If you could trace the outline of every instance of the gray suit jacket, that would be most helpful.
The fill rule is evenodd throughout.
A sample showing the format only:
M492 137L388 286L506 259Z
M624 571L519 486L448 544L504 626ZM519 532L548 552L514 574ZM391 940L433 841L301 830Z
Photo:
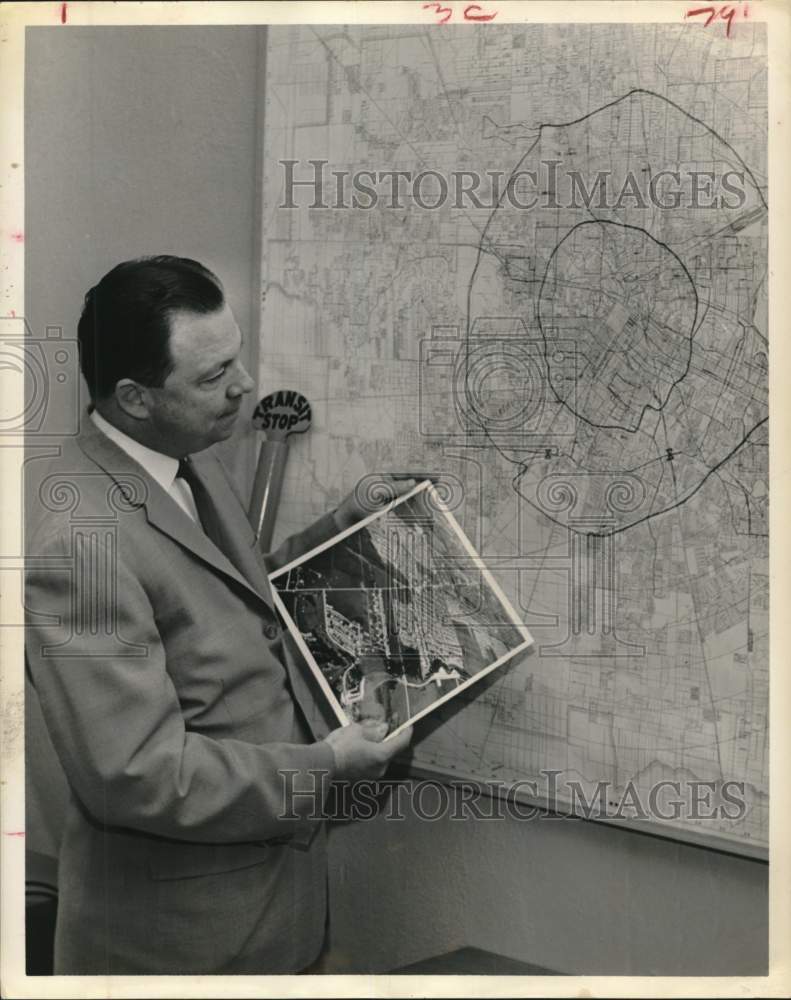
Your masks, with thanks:
M145 471L87 420L82 434L68 445L28 500L26 542L27 659L49 733L72 790L60 850L56 974L294 972L311 962L321 946L326 908L326 857L323 824L309 816L323 795L297 794L323 788L315 773L331 778L335 763L330 747L313 741L307 717L322 738L327 729L273 608L267 576L242 505L216 456L204 452L193 459L212 499L223 536L218 549ZM279 550L270 567L280 565L335 533L335 523L329 515Z

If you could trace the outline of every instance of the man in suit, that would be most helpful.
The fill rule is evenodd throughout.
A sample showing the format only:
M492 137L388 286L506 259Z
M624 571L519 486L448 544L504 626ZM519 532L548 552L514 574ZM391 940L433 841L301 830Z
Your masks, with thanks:
M60 842L56 974L211 973L293 973L310 965L322 946L326 909L326 851L321 809L329 780L379 776L411 734L381 744L382 730L357 724L327 733L272 604L267 572L337 533L365 514L352 495L333 512L287 543L264 565L243 508L219 460L205 449L231 436L243 396L254 386L240 359L241 335L216 276L194 261L165 256L129 261L113 269L88 293L79 326L81 367L92 396L93 410L29 499L27 518L27 661L48 730L72 792ZM393 484L396 494L413 483Z

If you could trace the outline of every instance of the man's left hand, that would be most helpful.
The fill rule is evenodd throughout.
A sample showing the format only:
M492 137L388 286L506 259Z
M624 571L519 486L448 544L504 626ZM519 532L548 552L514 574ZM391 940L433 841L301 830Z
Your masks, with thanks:
M364 492L359 489L353 490L332 513L340 532L348 528L360 520L385 507L393 500L413 490L419 481L433 477L423 475L419 479L415 476L394 474L395 475L382 475L377 481L374 488Z

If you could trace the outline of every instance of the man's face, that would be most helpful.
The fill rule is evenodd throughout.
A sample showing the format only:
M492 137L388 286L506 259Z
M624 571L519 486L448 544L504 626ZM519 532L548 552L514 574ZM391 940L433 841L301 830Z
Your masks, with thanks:
M179 311L171 314L169 347L173 368L161 388L147 388L149 427L152 437L152 447L178 458L204 449L231 436L237 419L243 396L253 388L254 383L240 360L242 337L228 304L213 313L207 314Z

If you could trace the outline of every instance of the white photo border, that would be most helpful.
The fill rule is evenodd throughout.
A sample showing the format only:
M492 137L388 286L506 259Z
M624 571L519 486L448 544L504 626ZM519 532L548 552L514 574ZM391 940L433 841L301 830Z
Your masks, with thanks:
M791 398L787 384L791 363L791 339L783 335L791 310L791 283L787 279L791 250L791 180L786 164L791 122L791 76L787 68L791 44L791 11L787 0L754 0L750 5L750 19L767 24L769 71L769 185L771 193L769 234L770 424L770 730L771 811L770 815L769 974L736 976L586 975L553 976L329 975L284 976L140 975L28 977L25 971L24 910L24 670L22 629L4 629L2 655L2 761L0 867L2 900L0 986L4 996L69 998L214 997L467 997L788 997L791 992L791 787L788 774L791 757L791 672L782 669L791 644ZM29 26L69 31L74 27L166 25L428 23L422 1L293 3L178 0L170 3L94 2L75 0L67 4L49 1L5 3L0 8L0 85L3 95L0 213L4 216L0 256L8 292L3 309L25 315L25 247L4 237L25 224L23 171L12 169L24 160L25 29ZM500 0L498 23L565 24L607 23L688 25L696 30L726 30L722 21L708 28L684 19L691 4L682 0L529 0ZM22 456L10 438L0 450L3 509L0 526L5 545L0 555L4 568L15 568L22 525L20 505ZM0 592L0 604L14 621L21 609L21 596L11 587ZM21 377L4 407L24 403L24 385Z
M409 492L391 501L380 510L376 511L269 575L270 584L279 577L354 534L366 528L370 523L386 516L399 505L425 491L438 515L443 516L468 554L474 567L478 570L524 640L451 691L446 693L398 726L385 737L385 742L426 716L532 645L534 640L503 591L474 548L456 519L444 503L430 480L423 480ZM304 640L299 627L286 609L275 586L272 591L276 609L283 619L341 724L349 725L350 721Z

